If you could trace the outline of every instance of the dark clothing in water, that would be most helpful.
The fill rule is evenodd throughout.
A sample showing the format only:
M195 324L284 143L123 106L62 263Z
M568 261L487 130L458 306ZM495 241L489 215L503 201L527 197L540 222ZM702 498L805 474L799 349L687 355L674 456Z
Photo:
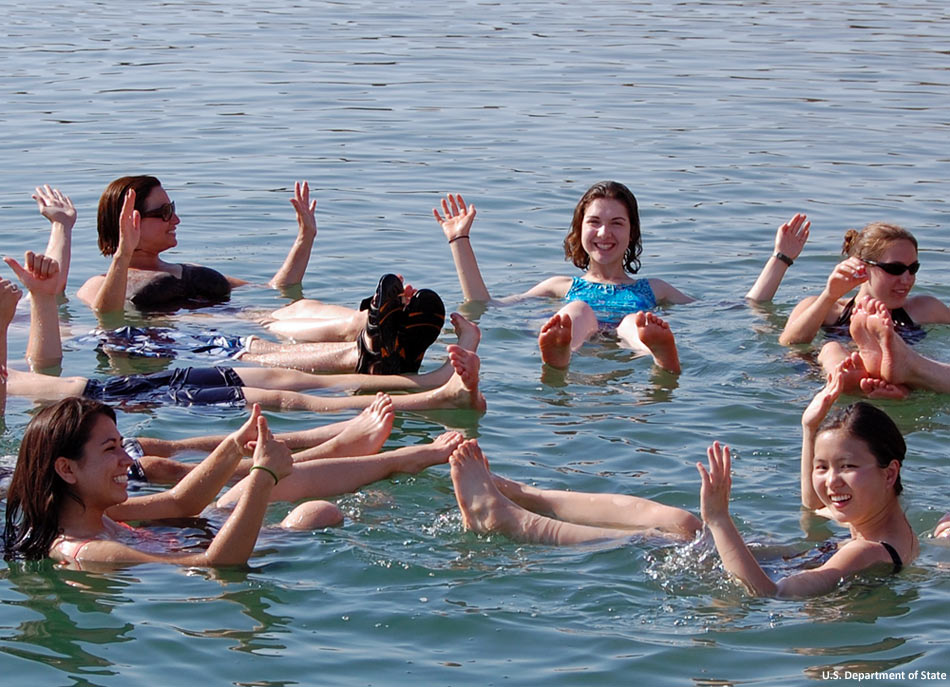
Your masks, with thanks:
M89 379L83 393L84 397L109 403L125 401L152 402L172 402L179 405L223 405L233 407L244 407L243 381L234 369L227 367L194 368L188 367L147 374L137 374L120 377L112 377L102 381Z
M231 288L227 278L222 274L210 268L197 265L181 264L182 273L180 278L168 273L161 273L139 285L133 287L128 295L130 301L140 309L175 307L192 302L221 302L229 299Z
M926 332L917 324L911 318L904 308L898 308L890 311L891 317L895 325L895 330L906 343L911 344L919 342L926 336ZM831 338L840 339L851 339L849 329L856 298L854 296L844 307L840 316L833 324L822 327Z
M902 568L902 559L894 547L888 543L880 540L880 543L890 555L893 562L893 574L897 574Z

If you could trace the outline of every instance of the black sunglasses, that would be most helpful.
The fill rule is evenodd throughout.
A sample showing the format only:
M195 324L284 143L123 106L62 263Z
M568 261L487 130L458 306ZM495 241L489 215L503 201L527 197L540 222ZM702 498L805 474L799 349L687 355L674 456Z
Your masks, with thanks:
M899 262L879 262L862 258L863 262L869 265L879 267L890 275L899 276L903 275L905 271L909 271L911 275L915 275L919 271L920 265L919 261L915 261L909 265Z
M164 221L170 221L175 214L175 202L172 201L152 210L144 211L139 214L143 218L160 218Z

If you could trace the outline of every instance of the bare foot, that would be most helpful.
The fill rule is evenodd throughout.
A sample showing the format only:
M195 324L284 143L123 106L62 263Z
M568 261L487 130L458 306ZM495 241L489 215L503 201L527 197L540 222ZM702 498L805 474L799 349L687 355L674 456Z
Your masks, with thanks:
M364 409L359 415L345 423L339 434L325 443L334 445L334 449L339 448L333 455L358 456L372 455L379 452L385 442L390 437L395 415L391 397L381 392L376 395L371 405Z
M670 372L678 374L681 370L677 349L673 333L666 322L651 312L640 311L635 314L635 321L640 340L650 351L653 356L655 364Z
M450 345L446 348L455 373L447 383L433 392L450 404L438 407L449 407L468 408L483 411L487 408L484 397L478 389L479 381L480 359L476 353L464 349L456 345Z
M413 474L431 466L446 463L451 455L463 441L464 437L459 431L448 431L438 436L429 444L406 447L407 453L411 448L412 452L400 466L400 472Z
M910 392L909 388L903 385L895 385L878 378L866 377L860 381L860 390L870 398L881 399L889 399L902 400L907 398Z
M857 346L866 371L869 376L876 378L881 378L882 351L877 337L868 329L870 316L875 309L873 305L876 301L866 297L858 300L853 308L849 330L853 340Z
M461 512L464 529L483 534L498 531L511 534L513 527L517 528L517 514L520 509L500 492L496 486L483 453L475 440L466 440L454 451L449 460L456 499Z
M907 345L897 333L889 311L881 301L869 299L867 303L868 316L867 321L867 330L876 338L880 352L880 375L874 375L892 384L902 384L909 380L905 378L908 368L907 362L908 352Z
M458 340L458 344L460 347L473 352L477 351L478 344L480 343L481 333L479 327L459 313L455 312L449 316L455 330Z
M563 369L568 368L571 357L572 321L570 315L558 313L552 316L542 327L539 335L538 342L542 359L545 363L553 367Z
M935 528L933 536L936 538L950 538L950 513L948 513L940 520Z

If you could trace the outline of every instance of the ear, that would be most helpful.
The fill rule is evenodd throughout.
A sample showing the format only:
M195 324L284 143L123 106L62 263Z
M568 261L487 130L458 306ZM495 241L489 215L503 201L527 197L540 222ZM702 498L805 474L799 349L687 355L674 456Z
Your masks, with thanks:
M895 459L890 462L888 466L884 469L886 482L888 486L893 487L900 473L900 463Z
M69 484L76 484L77 478L73 471L74 466L74 461L60 455L54 462L54 468L58 476Z

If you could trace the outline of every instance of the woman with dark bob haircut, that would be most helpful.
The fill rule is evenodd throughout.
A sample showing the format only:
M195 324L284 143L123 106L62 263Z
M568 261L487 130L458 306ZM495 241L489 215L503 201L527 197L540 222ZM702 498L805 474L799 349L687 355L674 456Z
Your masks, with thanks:
M228 298L233 287L248 284L244 280L224 275L210 268L197 265L165 262L160 253L177 246L177 228L180 222L175 206L158 179L152 176L143 175L118 178L107 186L100 199L98 211L98 244L103 255L113 257L107 274L92 277L79 289L78 297L98 312L123 310L126 300L143 309L176 307L186 303L219 302ZM299 283L305 273L316 232L315 201L310 201L308 184L297 182L291 202L297 213L298 235L282 265L268 284L276 288Z
M606 328L613 329L625 347L650 353L658 366L675 373L681 371L674 336L665 322L650 311L661 303L683 304L693 300L660 278L633 278L639 269L642 249L640 223L636 198L625 185L614 181L602 181L589 188L576 205L570 229L564 241L565 257L585 273L579 277L557 276L546 279L526 292L495 302L506 303L529 297L548 297L566 300L566 304L542 326L538 344L544 362L556 368L567 368L572 354L597 332ZM464 296L467 300L492 301L481 275L470 240L470 232L476 213L474 205L466 205L461 195L449 195L441 202L442 214L435 208L434 214L449 242Z
M127 492L128 468L132 461L124 449L113 409L97 401L72 397L42 409L26 427L7 498L4 540L6 558L42 559L48 557L72 568L92 564L124 564L158 562L197 566L243 565L252 553L273 488L294 469L290 449L273 438L257 405L243 426L225 438L213 452L173 488L160 493L129 497ZM170 552L167 541L149 535L148 530L130 527L126 522L197 516L217 495L253 442L253 464L239 502L205 552ZM307 512L307 503L296 507Z
M696 464L701 476L701 507L703 520L712 534L726 570L740 580L752 593L762 596L803 597L824 594L836 588L840 582L867 569L882 568L897 574L904 564L912 562L919 553L919 542L904 513L898 497L902 491L900 472L906 452L906 444L898 428L888 415L871 404L860 401L824 418L844 387L844 380L857 362L850 356L833 371L826 386L816 395L802 415L803 438L800 475L803 506L850 529L850 539L837 545L831 554L819 567L792 574L776 582L769 578L748 548L730 516L728 507L731 484L731 459L729 447L714 443L707 451L709 468Z

